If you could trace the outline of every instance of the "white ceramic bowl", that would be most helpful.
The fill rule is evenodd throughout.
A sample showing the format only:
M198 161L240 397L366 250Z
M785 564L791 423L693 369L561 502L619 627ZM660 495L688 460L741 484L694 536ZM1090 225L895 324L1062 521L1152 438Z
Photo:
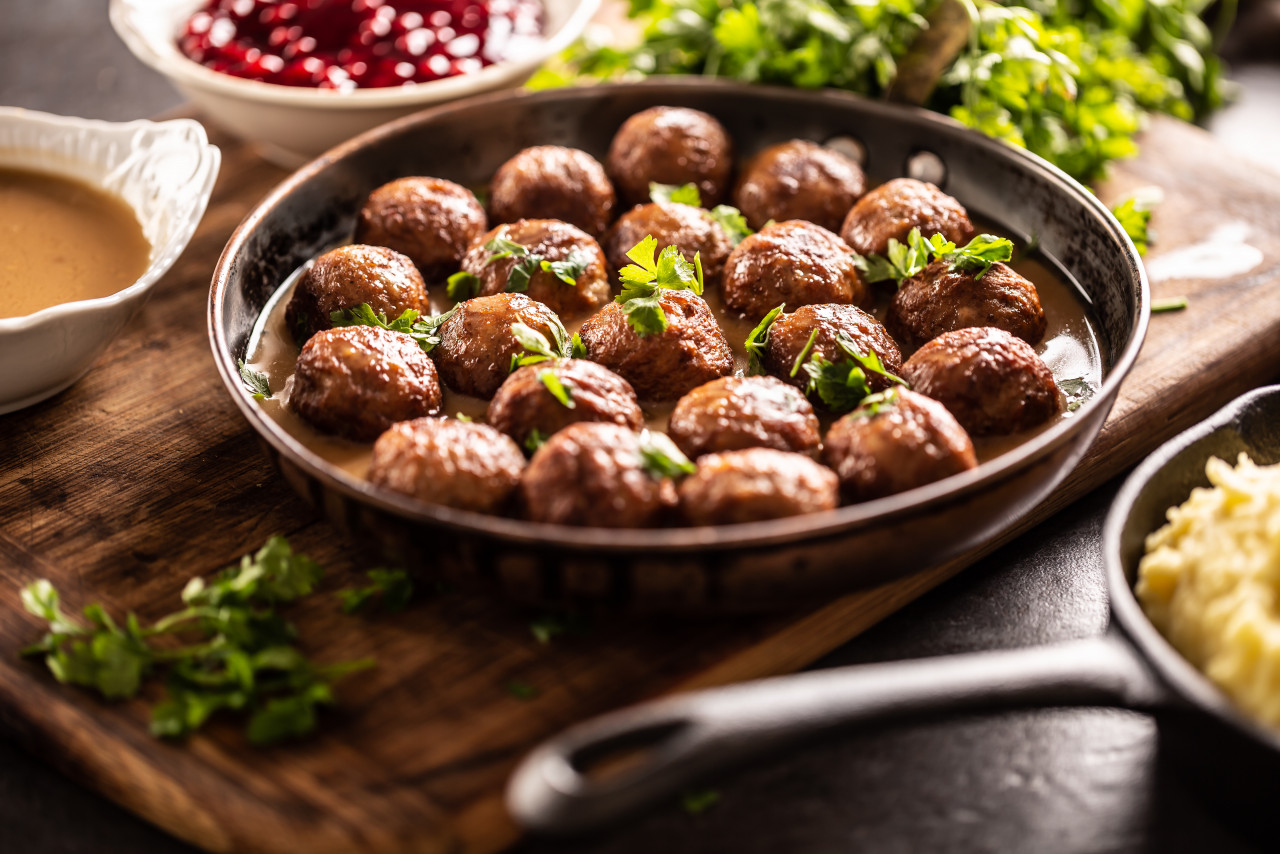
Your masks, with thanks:
M241 138L262 144L266 157L291 168L370 128L437 103L523 84L542 63L574 42L600 5L600 0L543 0L546 16L546 39L527 55L483 68L477 72L406 87L367 89L344 92L277 85L242 79L206 68L182 55L176 41L189 16L202 5L201 0L110 0L110 20L118 35L138 58L164 75L217 123Z
M142 306L152 287L172 265L188 243L207 205L220 164L220 151L208 143L204 127L189 119L160 122L142 121L115 123L58 116L14 108L0 108L0 166L42 171L78 179L119 196L134 210L151 247L149 266L135 283L109 296L56 305L23 317L0 319L0 414L17 410L56 394L83 376L114 337Z

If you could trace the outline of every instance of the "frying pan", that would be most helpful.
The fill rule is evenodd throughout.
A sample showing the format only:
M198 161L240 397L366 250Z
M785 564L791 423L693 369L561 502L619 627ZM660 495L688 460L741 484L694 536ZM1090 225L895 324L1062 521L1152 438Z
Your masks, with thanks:
M592 830L668 797L705 776L838 728L863 727L915 717L1016 707L1113 705L1156 714L1162 749L1214 803L1229 810L1243 830L1273 832L1274 810L1269 804L1280 791L1280 736L1242 716L1218 689L1168 644L1146 617L1132 591L1146 536L1164 523L1167 508L1184 502L1194 487L1208 486L1204 465L1212 455L1233 462L1242 450L1260 464L1280 463L1280 385L1247 393L1155 451L1126 481L1110 510L1102 539L1113 621L1103 636L1043 647L839 668L756 681L657 700L584 722L539 746L517 767L507 790L507 805L518 822L535 832L570 833Z
M376 544L386 560L405 569L533 602L588 603L647 611L723 611L785 607L900 578L982 545L1014 524L1052 491L1087 451L1108 413L1146 333L1148 295L1144 273L1133 245L1103 204L1086 189L1033 154L985 137L935 113L831 91L805 91L699 79L664 78L637 83L479 97L432 109L384 126L336 148L289 177L249 214L233 234L216 268L208 307L213 357L228 392L288 482L356 542ZM872 182L905 175L932 179L978 215L1023 239L1037 236L1042 255L1078 285L1099 330L1106 372L1102 386L1077 412L977 469L911 491L833 511L747 525L636 530L549 525L428 505L363 482L320 458L264 413L237 373L256 320L275 290L301 264L351 236L358 210L371 189L404 175L432 175L479 187L520 148L536 144L573 145L603 160L612 136L628 116L654 105L689 106L720 118L736 142L740 159L767 145L799 137L825 142L841 137L860 147Z

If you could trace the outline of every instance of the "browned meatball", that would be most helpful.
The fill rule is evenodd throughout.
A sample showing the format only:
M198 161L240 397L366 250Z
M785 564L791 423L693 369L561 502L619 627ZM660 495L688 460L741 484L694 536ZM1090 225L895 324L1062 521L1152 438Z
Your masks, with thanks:
M644 465L639 434L625 427L599 422L585 422L570 425L554 435L534 454L522 477L520 490L526 516L534 521L579 526L630 528L652 527L660 523L676 500L674 485L669 479L652 474Z
M649 235L655 237L659 250L671 245L679 247L685 258L692 263L695 254L699 255L707 285L713 287L719 282L724 265L733 247L730 239L720 224L714 220L706 210L688 205L676 203L652 203L634 208L622 216L604 238L603 246L611 274L632 262L625 254Z
M668 325L664 332L641 337L631 328L621 304L611 303L581 326L580 335L589 359L604 365L630 382L641 400L672 400L713 379L731 374L734 368L733 353L714 316L704 300L688 291L663 289L658 294Z
M500 293L491 296L479 297L459 303L454 314L439 329L441 341L432 352L442 380L450 388L460 393L483 398L491 398L509 375L512 355L525 352L522 346L511 333L512 323L520 322L544 335L550 343L554 340L551 331L560 321L548 307L522 294Z
M691 391L679 400L669 419L668 434L683 452L693 459L708 453L763 447L784 451L811 453L816 451L821 441L818 420L809 402L800 391L774 378L758 376L754 377L724 377L705 384Z
M368 479L373 483L428 503L485 513L500 513L510 501L519 483L525 460L520 450L511 439L487 425L442 418L421 418L394 424L375 441Z
M611 298L611 287L603 253L595 239L572 224L548 219L530 219L499 226L486 234L475 243L463 258L462 269L480 280L479 295L491 295L506 292L510 286L509 277L518 260L513 257L502 258L490 263L491 253L484 245L499 236L523 246L529 253L549 262L576 260L586 265L573 286L564 282L552 272L540 269L533 273L524 292L531 298L545 304L562 317L574 317L593 312Z
M471 191L450 181L427 177L407 177L393 181L374 190L360 211L355 232L356 242L392 248L410 258L427 281L438 282L455 272L465 251L487 228L485 212Z
M393 423L434 414L440 409L442 396L434 365L411 336L375 327L355 326L321 331L310 338L304 346L296 364L289 404L295 412L320 430L358 441L373 441Z
M798 219L774 224L744 239L733 251L726 262L721 285L721 290L726 307L756 321L777 305L784 303L792 307L818 303L865 304L869 297L869 291L854 263L854 256L842 240L822 227Z
M866 179L860 165L846 155L805 140L793 140L767 148L754 157L738 181L734 193L734 202L753 229L761 229L768 221L805 220L837 233L848 211L865 191Z
M678 488L681 511L686 520L692 525L714 525L756 522L834 509L838 504L838 479L832 471L804 455L767 448L752 448L706 455L699 459L697 471L682 481Z
M802 368L791 373L802 353L806 362L816 353L832 363L849 359L838 343L838 333L844 333L862 356L874 351L888 372L896 375L900 373L902 362L900 350L885 328L869 314L854 306L836 305L808 305L789 313L780 314L768 330L768 337L763 363L769 373L799 388L805 388L810 377ZM871 373L867 378L873 391L883 390L895 384L881 376ZM809 340L815 329L819 332L806 353Z
M823 459L839 476L842 494L847 502L861 502L909 490L976 467L975 451L968 435L947 409L937 401L918 393L899 388L880 395L882 399L868 401L836 422L828 432L823 451Z
M1008 434L1032 428L1046 421L1059 411L1058 391L1051 372L1029 344L1000 329L989 327L972 327L945 333L924 345L903 365L902 376L910 382L913 389L942 403L971 435Z
M574 225L598 238L613 220L616 201L614 189L600 163L586 152L568 147L544 145L524 149L503 164L491 181L489 207L495 221L508 223L531 218L557 219Z
M897 178L870 191L858 201L848 213L841 230L841 237L860 255L885 254L890 238L905 243L911 230L918 226L926 239L936 233L959 245L967 243L975 233L966 211L956 199L944 193L935 185L908 178Z
M332 328L331 312L355 308L366 302L375 311L393 320L407 310L428 311L428 299L424 280L408 257L385 247L356 244L336 248L321 255L301 277L286 308L285 320L299 347L317 331Z
M535 432L545 439L573 422L610 422L636 430L643 428L644 418L634 391L628 382L603 366L590 361L577 359L562 359L523 367L511 374L497 391L489 405L487 422L523 445L527 443ZM567 406L548 387L546 374L553 375L564 389L572 406Z
M936 261L903 283L892 299L885 324L905 347L913 349L945 332L968 327L987 326L1000 328L1034 345L1044 337L1047 322L1034 284L1002 263L996 263L978 280L968 273L951 269L950 261Z
M632 116L624 122L612 140L606 161L606 168L624 202L633 205L649 201L651 182L675 185L694 184L698 187L703 205L712 206L725 199L733 163L732 143L724 127L711 115L692 109L660 106L648 109Z

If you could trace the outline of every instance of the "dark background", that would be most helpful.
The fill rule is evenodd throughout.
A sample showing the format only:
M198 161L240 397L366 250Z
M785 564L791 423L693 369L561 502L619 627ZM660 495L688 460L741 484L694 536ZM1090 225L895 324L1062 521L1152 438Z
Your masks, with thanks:
M561 852L619 854L707 852L986 851L1089 852L1190 851L1242 852L1259 850L1232 835L1160 760L1153 720L1143 715L1106 709L1036 711L950 720L834 737L720 781L720 802L699 817L666 808L604 837L574 844L530 842L520 848L526 854ZM934 591L823 660L820 667L1049 643L1099 634L1108 622L1099 540L1101 524L1118 484L1111 484ZM105 4L80 0L0 0L0 103L95 118L126 119L150 116L182 102L174 89L131 57L107 24ZM192 852L190 848L52 770L5 736L0 736L0 852ZM1247 3L1227 49L1242 93L1236 104L1213 119L1208 128L1238 155L1280 170L1280 3Z

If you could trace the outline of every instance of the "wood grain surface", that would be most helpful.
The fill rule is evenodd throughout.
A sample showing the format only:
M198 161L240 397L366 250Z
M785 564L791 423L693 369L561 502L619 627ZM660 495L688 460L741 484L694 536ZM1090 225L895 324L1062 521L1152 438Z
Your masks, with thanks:
M345 541L319 521L267 465L215 375L204 323L208 283L215 260L237 222L284 174L235 141L214 134L225 160L211 207L190 246L141 313L82 382L48 402L0 419L0 719L37 753L163 828L208 850L265 852L412 851L496 851L518 836L501 807L501 789L513 764L537 741L584 717L662 693L795 670L839 645L980 557L976 554L889 586L842 598L814 611L761 617L688 620L599 619L584 632L539 645L527 628L532 614L503 603L453 594L426 596L401 615L345 617L327 592L287 612L302 629L305 648L321 661L376 655L380 666L338 685L339 707L324 717L319 737L297 745L252 750L235 724L220 721L185 743L158 742L147 733L147 700L112 704L55 682L41 666L17 658L18 649L39 635L39 625L19 607L19 587L41 576L55 581L75 609L93 601L150 618L173 609L186 578L222 567L278 532L330 569L325 591L341 589L371 560L362 544ZM1262 255L1256 266L1228 277L1171 279L1154 284L1155 297L1188 295L1190 310L1155 317L1142 355L1092 453L1061 489L1006 540L1128 467L1159 442L1276 372L1280 340L1280 178L1256 172L1223 152L1205 133L1170 120L1154 120L1139 159L1121 166L1100 194L1109 201L1139 187L1160 186L1167 198L1154 219L1161 238L1152 260L1201 243L1223 224ZM538 697L521 701L505 688L514 679L537 687Z

